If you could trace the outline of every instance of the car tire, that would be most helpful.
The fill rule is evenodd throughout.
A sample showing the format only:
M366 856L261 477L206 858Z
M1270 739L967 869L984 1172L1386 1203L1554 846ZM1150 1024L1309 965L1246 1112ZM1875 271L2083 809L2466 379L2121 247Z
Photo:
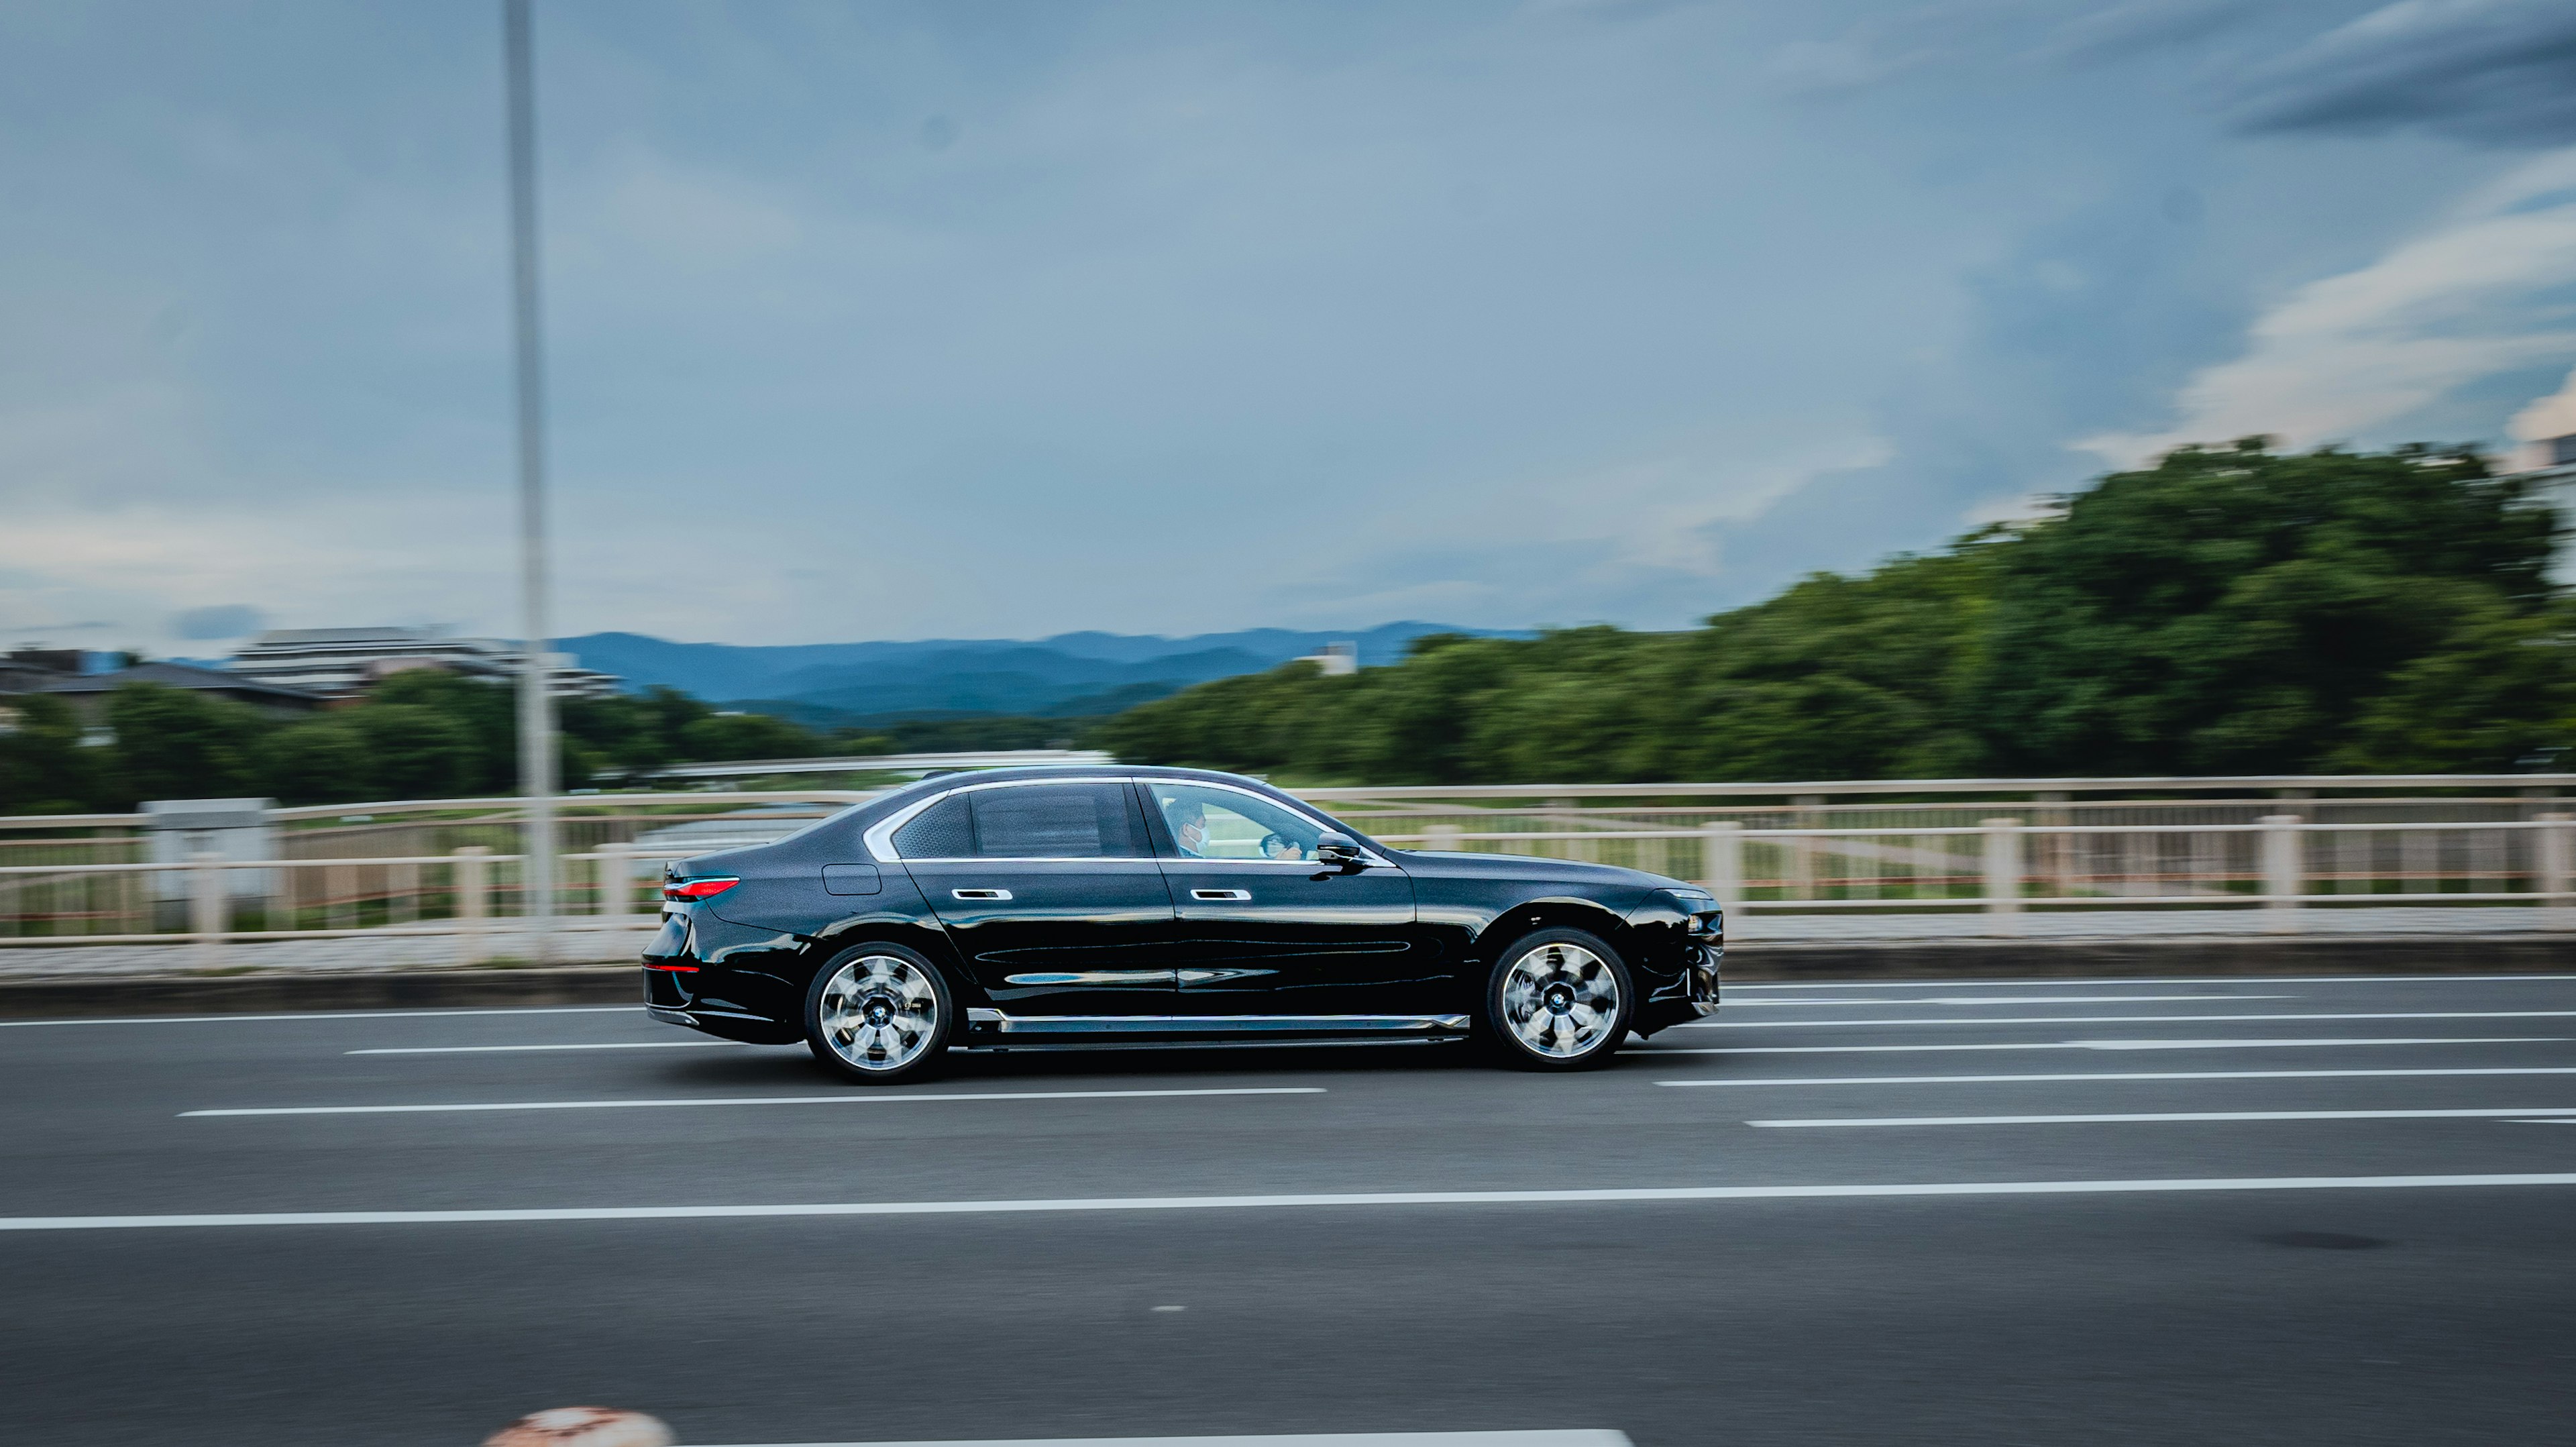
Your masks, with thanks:
M848 1079L869 1084L887 1084L917 1079L933 1070L945 1051L957 1017L954 995L939 968L914 950L888 943L865 943L838 952L818 970L806 994L801 1017L805 1040L817 1060Z
M1600 937L1578 929L1550 927L1518 938L1500 952L1483 993L1482 1027L1489 1049L1505 1064L1528 1070L1554 1071L1587 1069L1606 1063L1627 1035L1637 999L1633 982L1616 950Z

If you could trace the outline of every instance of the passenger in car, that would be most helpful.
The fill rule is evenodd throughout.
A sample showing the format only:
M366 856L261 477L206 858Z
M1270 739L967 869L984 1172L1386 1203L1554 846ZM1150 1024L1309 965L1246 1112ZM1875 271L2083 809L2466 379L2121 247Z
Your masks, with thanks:
M1204 847L1206 839L1206 821L1204 807L1195 800L1183 797L1167 801L1166 809L1180 852L1187 857L1206 858L1211 857Z

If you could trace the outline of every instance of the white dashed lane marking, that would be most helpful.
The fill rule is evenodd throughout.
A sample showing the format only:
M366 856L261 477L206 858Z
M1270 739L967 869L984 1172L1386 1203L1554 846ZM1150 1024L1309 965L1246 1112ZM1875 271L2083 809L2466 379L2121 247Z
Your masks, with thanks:
M1373 1209L1417 1206L1606 1205L1809 1199L1958 1198L2560 1187L2576 1186L2576 1173L2479 1174L2013 1181L1881 1184L1817 1184L1476 1191L1398 1191L1365 1193L718 1205L0 1217L0 1232L146 1229L485 1224L569 1222L1049 1214L1280 1209Z
M2570 1037L2350 1037L2336 1038L2129 1040L2088 1040L2049 1042L1996 1042L1882 1045L1690 1047L1650 1047L1641 1055L1664 1056L1884 1053L1923 1053L2056 1050L2138 1051L2169 1050L2227 1051L2240 1049L2405 1046L2437 1046L2475 1044L2562 1043Z
M0 1028L67 1026L112 1026L281 1022L309 1022L384 1019L595 1014L626 1014L642 1017L642 1006L636 1005L580 1007L533 1007L269 1013L265 1014L187 1015L132 1017L70 1017L0 1020Z
M938 1442L752 1442L731 1447L1628 1447L1628 1434L1598 1429L1575 1432L1299 1432L1291 1437L1055 1437L970 1442L942 1439Z
M1756 1077L1660 1080L1655 1085L1680 1088L1786 1086L1850 1086L2097 1082L2153 1082L2223 1080L2510 1076L2576 1075L2576 1067L2495 1067L2487 1068L2371 1069L2252 1071L2055 1073L1966 1075L1833 1077Z
M2501 1119L2519 1117L2576 1116L2576 1107L2518 1107L2504 1108L2254 1111L1960 1116L1941 1117L1826 1118L1750 1120L1745 1124L1760 1128L1785 1129L1863 1127L1882 1128L2072 1124L2189 1123L2426 1119Z
M2196 993L2192 994L1965 996L1943 996L1900 998L1814 998L1734 1000L1726 1008L1848 1007L1863 1006L1979 1006L2159 1002L2213 1000L2236 1001L2294 999L2301 997L2293 994Z
M1327 1093L1324 1087L1261 1087L1245 1088L1095 1090L1089 1091L908 1093L892 1091L848 1091L831 1095L764 1097L721 1097L301 1106L203 1109L179 1113L181 1118L364 1115L799 1105L866 1105L950 1102L1039 1101L1310 1095Z
M2016 1017L1954 1017L1919 1019L1701 1021L1674 1027L1678 1029L1835 1029L1873 1027L1993 1026L2010 1025L2085 1023L2093 1024L2388 1020L2576 1018L2576 1010L2521 1011L2294 1013Z
M347 1050L345 1054L358 1056L551 1052L560 1051L706 1048L745 1048L737 1042L715 1039L684 1039L631 1042L599 1042L417 1047L387 1047Z

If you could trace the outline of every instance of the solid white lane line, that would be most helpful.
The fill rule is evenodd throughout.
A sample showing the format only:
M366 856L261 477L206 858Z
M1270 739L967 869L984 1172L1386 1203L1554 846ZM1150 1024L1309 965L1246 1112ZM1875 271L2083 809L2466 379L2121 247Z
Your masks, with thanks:
M1295 1208L1639 1203L1797 1199L2040 1196L2285 1191L2576 1186L2576 1173L2028 1181L1888 1184L1663 1187L1655 1188L1395 1192L1210 1196L618 1207L289 1212L0 1217L0 1231L38 1231L266 1226L463 1224L527 1222L917 1216Z
M660 1041L561 1043L503 1045L373 1048L347 1050L345 1054L354 1056L545 1052L581 1050L609 1050L741 1047L740 1042L715 1039L685 1039Z
M579 1100L524 1102L399 1104L205 1109L180 1112L180 1118L450 1113L742 1106L881 1104L931 1102L1065 1100L1292 1095L1327 1093L1324 1087L1294 1087L1096 1090L1088 1091L904 1093L856 1090L832 1095L768 1097L723 1097Z
M1797 1006L1927 1005L1956 1006L2075 1004L2207 1000L2247 1001L2301 998L2295 994L2190 993L2186 994L1979 996L1943 996L1907 998L1765 999L1731 1002L1730 1008L1781 1008Z
M1789 1078L1766 1077L1659 1080L1656 1086L1682 1088L1760 1086L1848 1086L1945 1084L2179 1081L2207 1080L2576 1075L2576 1067L2497 1067L2489 1068L2458 1068L2168 1072L2117 1072Z
M1936 1053L1969 1051L2086 1050L2122 1051L2449 1045L2497 1043L2564 1043L2569 1037L2354 1037L2338 1038L2134 1040L2094 1040L2047 1042L1994 1042L1939 1044L1736 1047L1649 1047L1641 1056L1883 1053Z
M2233 983L2290 984L2472 983L2576 980L2576 973L2510 973L2502 974L2364 975L2287 977L2260 975L2181 977L2068 978L2055 976L1960 979L1798 982L1794 981L1726 982L1726 991L1795 990L1872 990L1918 988L2045 987L2072 988L2083 986L2216 985Z
M732 1447L1632 1447L1631 1440L1621 1431L1602 1429L1569 1430L1422 1432L1062 1439L948 1440L933 1442L866 1442L778 1444L736 1444Z
M1751 1120L1746 1125L1768 1128L1907 1127L2055 1124L2173 1123L2392 1119L2489 1118L2576 1115L2576 1107L2508 1108L2125 1113L1935 1117L1835 1118Z
M733 1447L1631 1447L1627 1434L1599 1429L1579 1429L1575 1432L1297 1432L1289 1437L1047 1437L1043 1439L981 1439L977 1442L784 1442L754 1442Z
M532 1007L279 1013L133 1017L74 1017L0 1020L1 1027L138 1025L370 1019L569 1014L580 1013L643 1013L640 1005L586 1007Z
M2540 1010L2534 1011L2353 1012L2347 1013L2293 1013L2024 1017L1952 1017L1924 1019L1812 1020L1778 1021L1703 1021L1672 1027L1678 1029L1821 1029L1866 1027L1991 1026L2004 1025L2082 1023L2091 1024L2236 1022L2255 1021L2555 1018L2576 1017L2576 1010Z

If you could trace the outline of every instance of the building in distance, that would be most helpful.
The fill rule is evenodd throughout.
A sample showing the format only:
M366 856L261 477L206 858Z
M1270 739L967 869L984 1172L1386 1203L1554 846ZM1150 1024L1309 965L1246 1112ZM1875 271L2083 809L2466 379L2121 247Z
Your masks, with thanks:
M324 707L330 700L315 691L279 685L217 669L172 662L144 662L97 672L83 671L81 651L25 649L14 652L0 666L0 693L60 696L85 723L95 725L104 717L105 704L117 689L129 684L144 683L220 696L276 714L305 713Z
M518 679L524 654L518 643L495 639L448 636L435 629L393 627L270 630L236 652L224 665L227 672L264 683L307 691L335 700L357 697L381 679L410 669L433 668L485 682L510 685ZM615 696L623 681L612 674L582 668L573 654L555 653L548 655L550 692L558 698Z

